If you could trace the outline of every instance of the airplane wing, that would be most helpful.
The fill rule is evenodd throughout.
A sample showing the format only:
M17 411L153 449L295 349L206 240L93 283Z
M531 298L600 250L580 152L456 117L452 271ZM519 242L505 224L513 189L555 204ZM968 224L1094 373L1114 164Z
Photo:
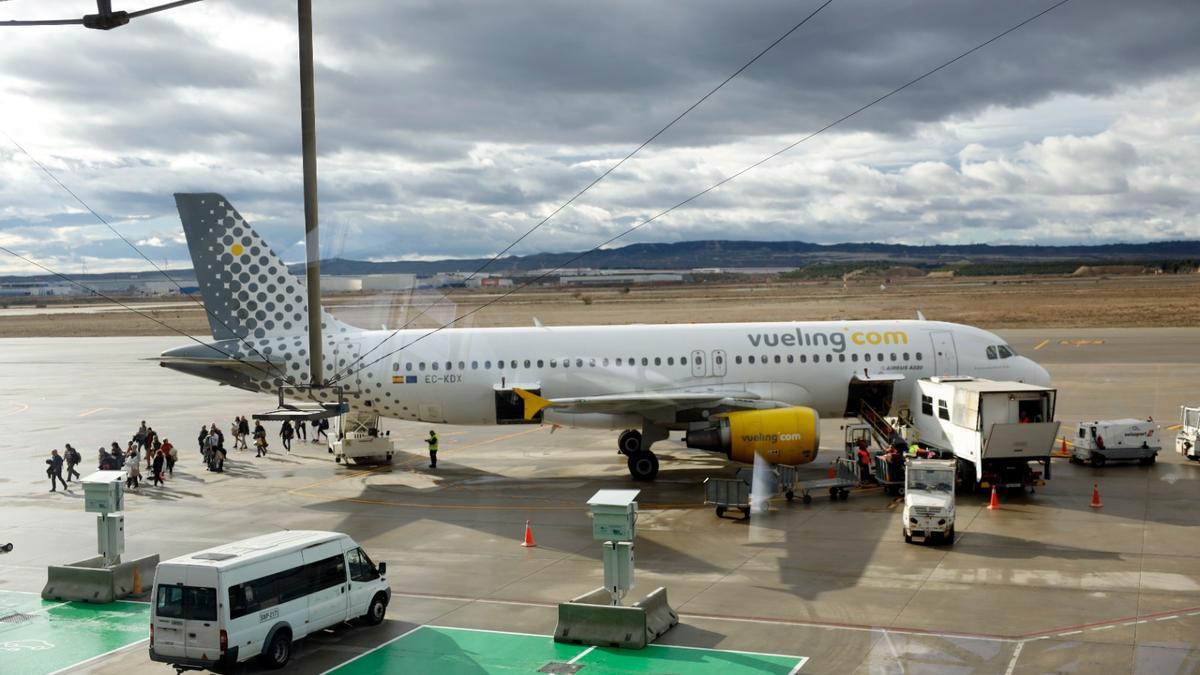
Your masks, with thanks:
M762 397L744 390L727 390L693 391L679 390L547 399L524 389L514 388L515 392L525 401L525 419L531 419L539 412L545 409L553 409L576 413L606 413L610 414L640 412L653 408L684 407L697 407L706 404L736 405L737 401L758 401Z

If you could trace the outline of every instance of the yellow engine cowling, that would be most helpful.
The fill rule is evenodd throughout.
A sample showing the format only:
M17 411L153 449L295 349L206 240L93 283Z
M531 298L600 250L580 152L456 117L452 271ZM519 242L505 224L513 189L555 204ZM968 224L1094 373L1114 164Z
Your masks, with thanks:
M725 453L731 460L753 464L755 454L761 455L768 463L796 465L810 462L815 459L819 448L820 432L820 419L816 410L806 407L789 407L774 409L731 412L718 419L716 427L688 432L686 442L689 447Z

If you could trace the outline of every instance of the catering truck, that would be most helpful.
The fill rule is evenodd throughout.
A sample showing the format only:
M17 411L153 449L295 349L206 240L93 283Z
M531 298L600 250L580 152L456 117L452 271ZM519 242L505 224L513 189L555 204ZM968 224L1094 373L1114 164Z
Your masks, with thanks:
M293 641L320 630L355 618L371 626L383 620L391 594L385 577L386 563L375 564L349 536L338 532L284 531L227 544L161 562L156 569L151 602L149 657L153 661L171 664L177 671L226 668L256 657L268 668L282 668L289 662Z
M1108 461L1123 460L1136 460L1145 465L1154 464L1161 445L1153 420L1119 419L1082 422L1077 425L1073 449L1070 460L1077 463L1089 462L1093 467L1103 467Z
M914 385L910 408L914 438L924 448L932 449L938 458L957 460L957 484L962 490L1018 488L1032 490L1050 477L1051 454L1060 424L1053 420L1057 390L1031 384L956 376L921 378Z

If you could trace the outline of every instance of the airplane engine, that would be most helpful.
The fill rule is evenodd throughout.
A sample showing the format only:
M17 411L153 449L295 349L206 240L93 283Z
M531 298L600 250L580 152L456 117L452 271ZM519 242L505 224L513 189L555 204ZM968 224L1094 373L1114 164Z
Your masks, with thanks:
M731 460L753 464L755 454L761 455L768 463L796 465L810 462L815 459L819 448L820 432L820 418L816 410L806 407L788 407L773 409L732 412L717 418L715 426L688 432L684 441L688 447L726 454Z

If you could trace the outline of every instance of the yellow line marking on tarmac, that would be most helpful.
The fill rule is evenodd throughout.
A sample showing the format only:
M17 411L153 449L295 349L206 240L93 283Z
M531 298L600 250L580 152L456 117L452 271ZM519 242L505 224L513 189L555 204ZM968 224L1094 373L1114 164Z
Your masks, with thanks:
M1104 339L1075 339L1073 340L1060 340L1058 344L1079 347L1079 346L1100 345L1106 344Z
M1040 350L1046 346L1050 341L1049 339L1044 339L1044 340L1034 347L1034 351L1036 351Z
M1175 424L1166 427L1167 430L1178 430L1182 428L1182 424Z
M97 407L79 414L78 417L87 417L102 411L111 409L106 407Z

